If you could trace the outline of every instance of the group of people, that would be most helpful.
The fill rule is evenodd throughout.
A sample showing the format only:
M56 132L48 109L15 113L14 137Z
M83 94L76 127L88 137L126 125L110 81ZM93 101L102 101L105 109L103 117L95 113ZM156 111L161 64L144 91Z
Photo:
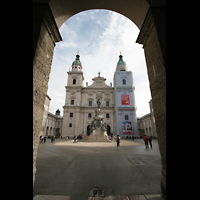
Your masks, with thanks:
M149 148L149 143L151 148L152 148L152 136L150 136L144 135L144 140L146 149L147 148ZM121 140L118 134L116 139L117 145L117 151L119 148L120 140Z
M149 144L151 144L150 145L152 149L152 136L150 136L144 135L144 139L143 137L145 143L145 147L148 148L149 148ZM149 143L148 145L148 141Z
M40 139L41 143L42 143L44 139L44 144L46 140L46 136L42 136L41 134Z
M79 134L77 137L75 134L74 139L74 143L76 143L79 138L81 140L83 138L82 134Z
M152 136L150 136L144 135L144 139L143 137L145 143L145 147L148 148L149 148L149 143L151 148L152 148ZM77 141L77 139L82 139L83 137L81 134L77 136L75 134L74 139L74 143L78 142ZM117 151L119 148L120 140L121 140L118 134L116 138L117 146ZM43 139L45 144L46 138L48 136L42 136L41 134L40 139L42 144L43 141ZM51 142L54 142L55 140L55 136L51 137ZM66 142L69 138L69 137L68 135L66 138Z
M41 134L40 138L41 144L43 141L43 139L45 144L47 138L49 137L47 136L42 136ZM51 139L52 144L55 140L55 136L52 136Z

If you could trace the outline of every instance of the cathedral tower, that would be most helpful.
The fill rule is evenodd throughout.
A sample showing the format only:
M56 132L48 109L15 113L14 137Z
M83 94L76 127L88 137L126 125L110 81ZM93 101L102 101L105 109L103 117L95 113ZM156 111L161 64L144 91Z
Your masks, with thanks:
M133 84L133 78L132 71L128 71L127 65L126 64L123 60L123 56L120 54L115 73L114 74L114 81L113 79L114 84L115 104L116 127L116 135L125 136L130 136L134 135L137 136L137 121L136 112L135 99L134 90L135 88Z
M73 135L75 134L80 122L81 104L82 93L81 93L83 85L83 81L84 79L82 69L82 64L80 60L80 57L77 53L75 61L72 62L71 69L68 73L68 77L67 86L65 86L66 90L66 92L65 105L63 106L64 110L63 117L63 126L62 130L63 132L63 136Z

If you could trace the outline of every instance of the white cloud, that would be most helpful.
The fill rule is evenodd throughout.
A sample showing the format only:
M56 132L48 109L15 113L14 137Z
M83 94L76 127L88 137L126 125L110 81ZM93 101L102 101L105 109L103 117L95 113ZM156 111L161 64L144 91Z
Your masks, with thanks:
M135 95L137 110L137 116L140 117L145 114L149 113L149 107L148 103L151 98L148 79L144 52L141 45L135 43L136 40L139 33L137 26L132 23L129 19L115 12L103 10L94 10L90 11L86 11L76 15L66 21L60 29L61 34L63 38L62 42L58 43L55 49L52 67L52 71L50 77L48 94L51 97L50 110L53 114L58 107L62 112L65 99L65 87L67 83L67 71L69 71L69 67L74 60L78 49L80 53L80 57L83 67L84 83L92 84L92 78L97 76L99 71L101 72L101 76L105 77L108 85L113 81L113 77L119 57L120 51L122 52L123 58L127 65L129 70L133 72L133 76L135 88Z

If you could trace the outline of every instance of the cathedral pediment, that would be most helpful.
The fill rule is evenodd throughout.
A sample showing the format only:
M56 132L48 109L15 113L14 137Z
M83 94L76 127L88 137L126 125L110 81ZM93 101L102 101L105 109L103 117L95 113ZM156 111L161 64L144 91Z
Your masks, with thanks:
M89 86L87 87L96 87L99 88L97 87L102 88L111 88L112 86L107 85L105 82L106 78L100 76L100 72L99 71L98 75L99 76L92 79L93 81L93 83Z

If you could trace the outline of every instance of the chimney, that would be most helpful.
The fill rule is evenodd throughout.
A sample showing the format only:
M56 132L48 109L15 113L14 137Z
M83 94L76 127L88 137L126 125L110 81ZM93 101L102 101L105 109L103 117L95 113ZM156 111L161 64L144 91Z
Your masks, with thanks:
M88 86L88 82L86 82L86 88Z
M112 86L112 82L110 82L110 86Z

